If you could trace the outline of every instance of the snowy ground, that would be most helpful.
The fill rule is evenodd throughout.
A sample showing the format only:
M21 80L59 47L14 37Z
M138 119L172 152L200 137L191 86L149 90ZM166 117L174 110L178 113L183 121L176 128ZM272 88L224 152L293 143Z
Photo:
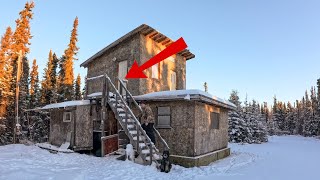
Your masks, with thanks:
M81 179L128 179L132 180L153 179L172 179L176 180L181 179L199 179L203 180L216 179L223 180L227 179L244 180L273 180L288 179L292 180L311 179L319 179L320 147L320 140L313 138L307 138L296 136L284 136L282 137L270 137L268 143L257 145L246 145L230 144L232 151L232 155L226 159L213 163L209 166L197 168L185 168L178 166L174 166L171 172L167 174L158 172L154 167L147 166L143 166L129 162L118 161L111 158L99 158L75 153L69 154L60 153L54 154L35 146L13 145L4 146L0 147L0 179Z

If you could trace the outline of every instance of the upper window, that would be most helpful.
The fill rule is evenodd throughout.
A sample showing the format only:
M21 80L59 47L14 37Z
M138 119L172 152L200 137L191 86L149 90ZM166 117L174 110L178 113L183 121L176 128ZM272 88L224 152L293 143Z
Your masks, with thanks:
M168 107L158 107L157 112L158 117L157 120L157 127L160 128L170 128L171 126L171 112L170 107L166 106Z
M176 72L172 71L171 72L171 81L170 90L176 90Z
M210 115L210 128L213 129L219 129L220 123L220 114L216 112L211 112Z
M154 65L152 67L152 78L159 79L159 63L158 63Z
M63 122L71 122L72 114L71 112L64 112L63 115Z

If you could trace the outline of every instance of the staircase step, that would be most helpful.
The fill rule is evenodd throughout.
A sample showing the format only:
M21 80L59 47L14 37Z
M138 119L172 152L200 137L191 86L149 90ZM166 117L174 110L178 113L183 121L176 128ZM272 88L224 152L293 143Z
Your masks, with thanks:
M130 134L135 135L137 134L137 131L135 130L131 131L129 131Z
M123 113L120 113L119 115L120 117L124 117L127 116ZM128 117L132 117L129 113L128 116Z
M142 141L146 138L144 136L139 136L139 141ZM135 136L134 135L133 140L137 141L137 136Z
M123 111L125 110L122 108L117 108L117 110L118 112Z
M136 127L132 124L128 124L127 127L129 129L135 128Z
M145 149L140 152L143 154L150 154L150 150L149 149Z
M139 143L139 147L142 148L146 147L146 144L144 143Z
M160 160L161 158L159 155L155 154L153 154L153 158L151 159L156 160ZM150 156L147 156L146 159L148 161L150 161Z
M128 124L129 123L133 123L135 121L131 119L127 119ZM121 119L123 120L121 121L125 123L127 121L125 119Z

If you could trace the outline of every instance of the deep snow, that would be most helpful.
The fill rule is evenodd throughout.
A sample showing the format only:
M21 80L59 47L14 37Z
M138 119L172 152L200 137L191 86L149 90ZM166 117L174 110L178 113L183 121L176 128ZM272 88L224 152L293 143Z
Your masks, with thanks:
M308 138L297 136L284 136L280 137L269 137L269 142L264 144L241 145L237 144L229 144L233 151L231 156L205 167L195 168L185 168L175 165L170 173L167 174L156 171L155 167L138 165L128 161L117 161L112 157L100 158L76 153L68 154L61 153L53 154L36 146L14 145L9 145L0 147L0 179L101 179L135 179L139 180L146 179L172 179L176 180L181 179L203 179L201 180L213 179L226 180L224 179L247 180L267 180L288 179L292 180L311 179L319 179L320 147L320 140L313 138Z

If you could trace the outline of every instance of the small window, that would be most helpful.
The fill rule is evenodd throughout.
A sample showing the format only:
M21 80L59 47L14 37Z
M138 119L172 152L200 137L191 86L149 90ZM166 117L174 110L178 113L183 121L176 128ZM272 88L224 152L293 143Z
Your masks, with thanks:
M210 115L210 120L211 120L210 124L211 122L210 127L212 129L219 129L220 119L220 114L216 112L211 112Z
M71 122L72 114L71 112L64 112L63 117L63 122Z
M158 63L154 65L152 67L152 78L159 79L159 63Z
M157 127L160 128L171 128L171 114L170 107L158 107L157 115L158 115L157 123Z
M170 90L176 90L176 73L177 72L171 71L171 83Z

